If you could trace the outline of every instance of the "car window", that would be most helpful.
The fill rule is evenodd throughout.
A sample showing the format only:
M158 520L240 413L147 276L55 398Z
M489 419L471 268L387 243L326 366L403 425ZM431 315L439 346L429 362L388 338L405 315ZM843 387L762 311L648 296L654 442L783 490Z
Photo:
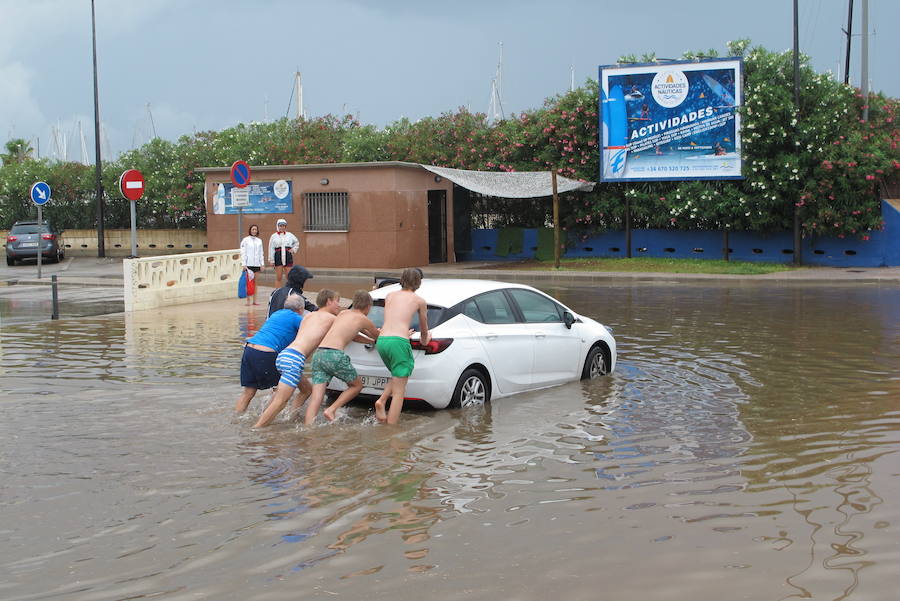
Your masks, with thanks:
M461 312L468 317L475 320L480 322L484 322L484 319L479 309L474 300L470 300L465 302L462 308Z
M509 291L519 308L526 322L531 323L540 323L563 322L562 312L558 304L546 297L529 290L519 289L510 289Z
M479 295L473 300L481 317L480 322L488 324L515 323L516 319L509 303L502 291L498 290Z
M27 224L14 224L9 233L12 234L26 234L49 233L50 229L47 225Z
M377 328L382 328L384 321L384 300L374 300L368 316ZM433 328L441 323L444 319L445 310L439 307L428 305L426 315L428 322L429 329ZM418 311L413 316L410 328L420 331Z

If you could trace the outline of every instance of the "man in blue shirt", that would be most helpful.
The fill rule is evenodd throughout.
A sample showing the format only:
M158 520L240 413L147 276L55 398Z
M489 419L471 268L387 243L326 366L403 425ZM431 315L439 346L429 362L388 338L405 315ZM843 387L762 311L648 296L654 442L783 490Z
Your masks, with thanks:
M275 365L277 355L293 341L299 329L304 311L304 296L294 295L285 300L284 308L272 313L257 333L246 341L241 362L240 381L244 391L235 404L235 413L244 413L258 390L271 388L277 385L281 376ZM298 396L311 394L311 386L307 379L302 379L298 388Z

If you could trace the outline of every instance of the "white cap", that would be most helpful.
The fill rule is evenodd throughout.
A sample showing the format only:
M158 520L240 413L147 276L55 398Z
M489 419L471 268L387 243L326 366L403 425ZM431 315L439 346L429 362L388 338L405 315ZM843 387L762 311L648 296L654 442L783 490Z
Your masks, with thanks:
M278 219L276 223L276 226L281 225L287 225L287 221L285 219L281 218L282 219Z

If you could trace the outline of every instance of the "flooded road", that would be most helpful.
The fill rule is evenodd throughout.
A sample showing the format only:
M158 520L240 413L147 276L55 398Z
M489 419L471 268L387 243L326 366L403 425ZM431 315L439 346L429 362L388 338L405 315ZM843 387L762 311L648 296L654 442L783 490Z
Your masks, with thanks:
M351 406L335 424L307 428L284 421L260 433L251 429L262 400L242 419L233 416L242 338L260 327L265 314L236 300L153 311L2 326L0 446L0 599L12 600L213 599L217 600L374 599L617 599L718 601L736 599L886 600L896 598L900 572L900 288L673 284L543 288L577 310L612 326L619 344L619 367L613 376L498 400L484 409L407 413L397 428L377 426L365 406ZM356 286L330 285L346 295Z

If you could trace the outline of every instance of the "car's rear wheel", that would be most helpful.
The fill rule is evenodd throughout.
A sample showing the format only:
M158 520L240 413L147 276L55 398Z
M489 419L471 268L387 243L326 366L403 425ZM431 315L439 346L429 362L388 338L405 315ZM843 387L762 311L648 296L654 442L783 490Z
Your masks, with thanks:
M6 259L7 266L14 266L16 263L16 259L12 258L14 257L7 256Z
M609 366L605 354L599 345L595 345L590 350L586 358L581 377L581 379L592 379L609 374Z
M482 406L490 400L490 395L487 377L480 371L474 368L469 368L463 372L458 381L453 394L450 405L454 407L464 407Z

